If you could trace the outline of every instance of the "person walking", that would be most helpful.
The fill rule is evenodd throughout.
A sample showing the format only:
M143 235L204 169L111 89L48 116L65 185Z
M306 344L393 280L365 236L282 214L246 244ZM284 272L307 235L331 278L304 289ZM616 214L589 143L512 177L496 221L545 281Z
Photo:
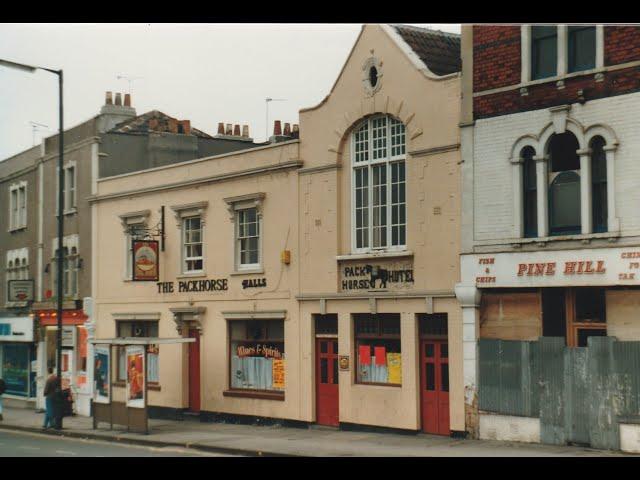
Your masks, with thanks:
M52 367L48 367L49 376L46 382L44 390L45 402L45 413L43 429L56 426L54 408L54 404L58 390L60 386L58 377L54 374L54 370Z
M0 379L0 421L4 420L3 419L3 395L6 389L6 385L5 381L1 378Z

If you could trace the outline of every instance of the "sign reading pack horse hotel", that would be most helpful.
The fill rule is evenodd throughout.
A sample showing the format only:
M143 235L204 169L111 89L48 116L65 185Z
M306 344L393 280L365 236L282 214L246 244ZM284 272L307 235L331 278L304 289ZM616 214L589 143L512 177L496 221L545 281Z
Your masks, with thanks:
M362 264L342 265L340 269L340 287L342 291L363 290L393 290L413 287L414 282L413 267L412 263L405 263L389 262L378 264Z
M159 270L158 241L140 240L132 240L133 270L133 281L158 281L159 277Z

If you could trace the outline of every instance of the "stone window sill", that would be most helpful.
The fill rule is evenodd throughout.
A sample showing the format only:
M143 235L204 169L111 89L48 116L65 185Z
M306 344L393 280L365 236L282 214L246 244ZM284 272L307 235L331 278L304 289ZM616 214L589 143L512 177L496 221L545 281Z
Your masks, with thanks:
M238 397L260 399L281 401L285 401L285 394L282 392L271 392L255 391L247 390L249 391L235 390L228 390L223 392L223 396L228 397Z
M358 260L369 260L389 258L414 257L414 252L407 250L401 251L382 251L378 252L358 253L343 255L339 255L335 257L337 261Z

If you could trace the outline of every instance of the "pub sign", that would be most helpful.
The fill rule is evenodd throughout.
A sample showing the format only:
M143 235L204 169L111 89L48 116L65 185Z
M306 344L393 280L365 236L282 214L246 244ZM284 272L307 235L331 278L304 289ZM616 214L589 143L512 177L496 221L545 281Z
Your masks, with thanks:
M158 281L159 277L159 242L151 240L132 240L132 249L133 281Z
M34 280L8 280L8 302L19 302L34 301Z

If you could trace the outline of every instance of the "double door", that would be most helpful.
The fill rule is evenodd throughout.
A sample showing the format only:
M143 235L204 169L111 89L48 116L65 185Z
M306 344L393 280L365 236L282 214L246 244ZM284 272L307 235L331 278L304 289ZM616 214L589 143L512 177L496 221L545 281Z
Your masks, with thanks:
M421 406L422 428L425 433L444 435L450 435L449 412L449 377L448 354L448 344L446 340L421 340Z

